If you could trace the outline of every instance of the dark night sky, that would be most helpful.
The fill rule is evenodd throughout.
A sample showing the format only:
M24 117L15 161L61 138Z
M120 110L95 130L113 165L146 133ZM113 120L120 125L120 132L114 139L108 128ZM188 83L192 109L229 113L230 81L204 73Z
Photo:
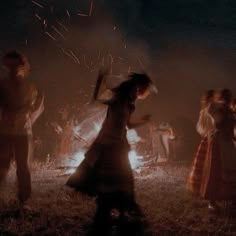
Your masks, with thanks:
M121 0L117 1L105 0L95 0L94 3L95 7L100 6L99 8L106 7L108 12L113 16L116 22L119 22L125 33L131 36L138 36L150 41L149 37L157 34L157 32L161 31L185 28L198 29L209 29L209 27L216 28L219 30L236 30L236 4L234 0L147 0ZM4 38L16 36L28 36L30 30L33 24L33 17L36 12L40 12L41 9L34 4L29 0L12 0L8 1L4 1L1 5L1 20L0 25ZM58 17L65 17L65 9L67 9L73 14L79 9L83 9L85 10L89 8L90 0L84 0L80 1L72 0L42 0L37 2L39 2L47 8L54 7L54 13L53 18ZM48 18L50 18L50 14L47 14Z
M131 47L135 48L137 44L141 45L148 62L148 69L155 75L160 92L157 98L152 98L156 105L158 119L169 119L181 115L189 115L195 120L197 116L199 97L203 90L216 87L229 87L236 90L235 74L236 50L236 0L113 0L94 0L94 8L92 17L80 17L76 15L79 9L82 13L89 12L90 0L35 0L43 5L43 9L37 6L28 0L9 0L1 3L0 28L1 35L0 44L0 53L9 48L18 48L29 56L32 66L32 76L38 80L48 95L48 100L52 101L55 97L66 101L78 95L71 96L73 90L76 86L88 86L86 82L95 79L96 73L90 73L85 82L78 81L77 76L86 77L86 72L60 54L58 41L54 42L43 34L44 29L35 15L36 14L43 18L47 19L48 25L55 25L57 20L63 23L72 30L65 40L60 42L60 46L80 50L88 42L93 46L93 50L87 47L88 53L92 56L98 50L97 43L108 42L115 48L117 41L116 37L102 29L108 27L105 22L115 25L119 31L119 37ZM71 18L67 15L66 10L70 12ZM83 37L76 35L83 32ZM28 44L24 45L27 39Z

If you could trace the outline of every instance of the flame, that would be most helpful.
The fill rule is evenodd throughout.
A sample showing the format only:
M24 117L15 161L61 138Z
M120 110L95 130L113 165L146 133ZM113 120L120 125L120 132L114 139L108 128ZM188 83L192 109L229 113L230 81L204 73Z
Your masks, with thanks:
M83 161L85 152L88 147L88 144L91 144L92 142L96 137L100 130L102 125L102 122L101 115L99 119L94 119L94 117L87 118L87 119L83 121L78 125L74 128L74 135L79 137L81 141L77 152L73 154L72 158L71 158L67 161L67 165L69 168L66 172L66 174L70 174L74 172L76 167ZM142 166L142 162L143 156L138 155L136 151L136 147L137 145L141 140L141 139L138 135L135 129L129 129L131 130L127 130L127 138L129 143L131 147L131 149L129 152L129 159L132 169L136 170L140 168ZM91 129L91 124L93 124L93 126Z
M133 170L137 170L141 167L142 167L143 164L142 163L143 156L138 155L135 150L130 150L129 153L129 159L131 166L131 167Z

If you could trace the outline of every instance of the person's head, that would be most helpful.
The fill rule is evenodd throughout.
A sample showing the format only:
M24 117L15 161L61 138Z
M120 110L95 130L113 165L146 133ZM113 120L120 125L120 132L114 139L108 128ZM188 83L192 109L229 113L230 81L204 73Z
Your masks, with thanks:
M226 104L226 105L230 105L232 101L232 93L230 89L222 89L221 92L221 98L222 102Z
M213 102L216 103L221 103L222 101L222 89L217 89L214 91L213 98Z
M215 91L213 90L207 90L203 95L201 99L201 104L202 108L206 107L207 106L212 102Z
M11 75L19 77L25 77L29 74L30 66L28 61L26 57L22 54L14 50L12 51L10 51L5 54L2 59L2 62L5 67Z
M113 89L113 93L114 92L116 96L120 96L126 98L130 98L134 100L137 99L144 99L150 94L150 90L152 90L155 92L157 92L157 90L151 79L147 74L143 73L130 73L128 76L129 79L120 84L119 86Z

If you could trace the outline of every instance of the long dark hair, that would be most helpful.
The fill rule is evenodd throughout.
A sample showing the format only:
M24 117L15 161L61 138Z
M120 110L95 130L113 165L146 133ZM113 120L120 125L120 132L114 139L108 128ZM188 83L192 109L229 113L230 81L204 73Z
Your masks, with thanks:
M130 73L128 76L129 79L123 82L119 85L116 87L112 89L112 91L114 94L114 98L134 100L137 98L136 89L149 89L150 85L152 84L152 80L151 79L147 74L143 73Z

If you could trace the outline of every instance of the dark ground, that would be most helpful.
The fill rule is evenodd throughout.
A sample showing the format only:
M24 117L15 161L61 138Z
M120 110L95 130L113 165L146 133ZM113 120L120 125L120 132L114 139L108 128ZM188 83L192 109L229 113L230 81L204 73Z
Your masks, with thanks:
M197 199L192 198L185 190L185 181L189 168L184 164L173 164L165 166L159 167L152 169L147 169L136 177L136 188L137 200L144 212L145 218L132 217L124 228L126 233L118 234L117 225L113 225L113 235L209 235L236 235L236 218L230 210L229 204L225 203L221 203L222 211L217 215L209 214L207 208L207 202ZM95 210L95 203L94 199L84 196L64 186L67 178L61 170L53 170L44 165L35 165L33 173L33 194L32 198L29 202L27 208L20 212L15 201L15 175L13 169L9 175L8 187L1 196L0 211L0 235L87 235L91 230L92 221Z

